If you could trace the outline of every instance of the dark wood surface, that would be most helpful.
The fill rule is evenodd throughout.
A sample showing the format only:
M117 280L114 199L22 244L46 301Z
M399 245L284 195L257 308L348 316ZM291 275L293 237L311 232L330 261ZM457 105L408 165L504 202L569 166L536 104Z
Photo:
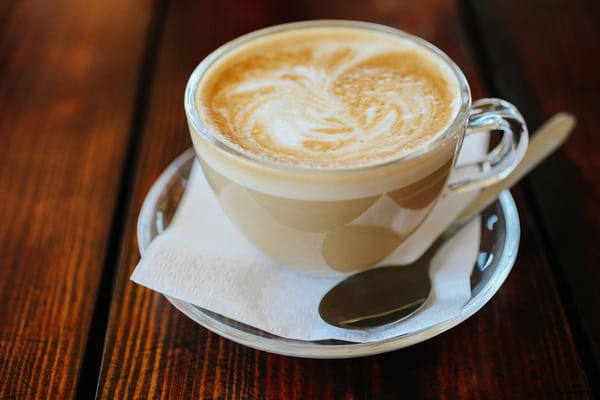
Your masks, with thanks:
M549 0L311 1L283 2L265 0L201 2L193 1L8 1L0 2L0 222L0 398L100 398L104 399L187 398L251 399L334 398L346 399L413 398L561 398L587 399L600 396L600 318L596 309L600 301L600 141L598 137L600 93L600 4L589 0ZM217 336L186 318L161 296L128 280L139 258L134 224L148 189L170 161L191 145L182 105L184 85L194 66L215 47L248 31L283 22L320 18L358 19L387 24L421 36L443 49L460 65L472 85L473 97L498 96L513 102L523 111L532 131L556 111L569 110L578 117L578 127L563 148L513 191L521 217L522 235L518 259L505 285L481 311L452 330L415 346L381 355L344 360L317 360L280 356L254 350Z

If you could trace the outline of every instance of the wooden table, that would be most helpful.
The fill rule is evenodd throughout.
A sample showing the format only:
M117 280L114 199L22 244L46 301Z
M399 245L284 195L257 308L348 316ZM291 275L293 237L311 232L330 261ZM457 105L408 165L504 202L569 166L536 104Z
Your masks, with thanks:
M588 0L568 0L295 1L221 1L11 0L0 2L0 260L0 399L103 398L109 399L182 398L342 398L347 399L412 398L561 398L585 399L600 395L600 289L600 142L598 132L600 124L600 3ZM533 130L555 112L567 110L579 117L575 133L565 146L513 191L521 217L522 235L519 255L511 275L493 299L473 317L447 332L418 345L385 354L345 360L318 360L279 356L247 348L213 334L178 312L164 297L128 280L139 257L134 229L141 203L152 183L171 160L191 145L182 105L184 85L194 66L215 47L250 30L288 21L323 18L356 19L383 23L419 35L439 46L458 63L471 83L474 98L497 95L518 105Z

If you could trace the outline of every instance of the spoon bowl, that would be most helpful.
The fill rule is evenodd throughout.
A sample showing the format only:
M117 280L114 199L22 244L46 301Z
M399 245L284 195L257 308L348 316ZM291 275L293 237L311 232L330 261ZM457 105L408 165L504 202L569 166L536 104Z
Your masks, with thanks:
M336 288L328 293L320 303L319 314L327 316L329 323L342 328L354 328L367 329L387 324L391 321L399 321L411 316L425 305L431 293L431 284L428 274L428 269L419 264L412 264L408 267L388 266L378 268L377 273L366 271L353 275ZM402 272L398 273L400 268Z

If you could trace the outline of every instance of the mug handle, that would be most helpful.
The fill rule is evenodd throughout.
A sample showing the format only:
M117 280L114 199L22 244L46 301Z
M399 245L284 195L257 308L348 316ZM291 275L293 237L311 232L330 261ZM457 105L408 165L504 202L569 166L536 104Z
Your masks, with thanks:
M454 167L453 175L459 178L449 180L447 192L452 193L460 193L483 188L501 180L512 171L524 156L528 143L528 132L526 124L522 116L514 105L504 100L492 98L487 98L474 101L471 109L465 137L470 135L498 131L502 133L501 140L494 149L489 152L483 160ZM472 173L475 166L476 172Z

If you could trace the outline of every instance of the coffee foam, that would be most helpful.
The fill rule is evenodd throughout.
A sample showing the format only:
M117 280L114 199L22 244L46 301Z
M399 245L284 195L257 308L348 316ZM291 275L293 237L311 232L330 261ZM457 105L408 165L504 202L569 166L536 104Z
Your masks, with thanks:
M361 29L336 27L301 29L276 33L252 41L232 50L213 64L201 79L196 97L201 117L210 130L232 146L255 157L293 165L324 167L352 167L378 164L404 155L435 139L449 126L457 112L460 98L457 80L450 68L434 54L406 39Z

